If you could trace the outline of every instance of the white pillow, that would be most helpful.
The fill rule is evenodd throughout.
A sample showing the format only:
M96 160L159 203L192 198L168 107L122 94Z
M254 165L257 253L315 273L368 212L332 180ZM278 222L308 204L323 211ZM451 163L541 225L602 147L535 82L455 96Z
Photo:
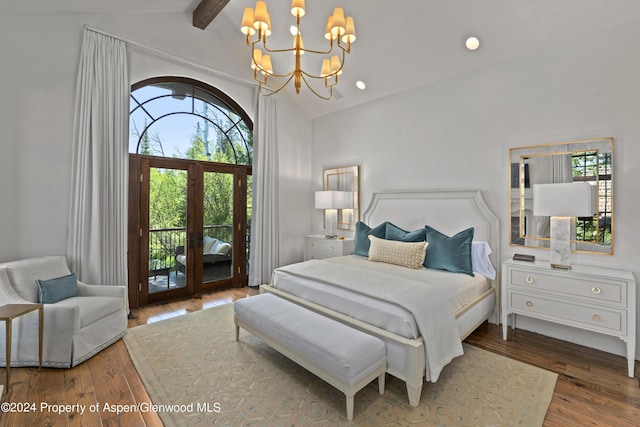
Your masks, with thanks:
M496 279L496 272L490 261L489 256L492 252L492 250L487 242L483 241L473 241L471 253L473 270L474 271L479 273L491 280Z
M227 255L229 252L231 248L231 244L227 242L220 242L220 244L216 249L216 254L225 255Z
M426 241L418 242L405 242L381 239L369 234L370 245L368 257L369 261L389 263L415 269L424 269L423 263L425 258L428 244Z
M203 251L204 254L210 253L211 250L214 245L218 240L214 238L212 238L208 236L204 236Z
M226 255L231 247L230 243L219 240L215 242L215 243L208 253L213 254Z

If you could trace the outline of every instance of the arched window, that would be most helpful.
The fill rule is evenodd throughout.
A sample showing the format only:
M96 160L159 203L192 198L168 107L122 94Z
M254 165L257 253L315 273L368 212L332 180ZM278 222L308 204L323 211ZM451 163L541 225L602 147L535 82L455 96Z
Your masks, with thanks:
M141 154L173 158L189 159L250 166L252 162L252 122L242 108L224 93L213 87L192 79L180 77L150 78L133 85L130 100L130 137L129 152L133 154Z

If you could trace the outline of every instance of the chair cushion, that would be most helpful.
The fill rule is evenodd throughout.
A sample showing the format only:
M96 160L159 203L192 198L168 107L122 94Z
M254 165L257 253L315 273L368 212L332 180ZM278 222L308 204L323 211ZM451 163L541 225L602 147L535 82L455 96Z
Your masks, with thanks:
M46 280L61 277L70 274L65 257L61 256L48 256L4 263L4 265L12 285L17 293L25 300L35 303L39 303L39 291L36 280Z
M78 296L65 299L55 303L56 306L75 307L75 306L79 307L80 313L80 328L87 326L117 311L121 310L122 306L122 299L117 297L95 296Z

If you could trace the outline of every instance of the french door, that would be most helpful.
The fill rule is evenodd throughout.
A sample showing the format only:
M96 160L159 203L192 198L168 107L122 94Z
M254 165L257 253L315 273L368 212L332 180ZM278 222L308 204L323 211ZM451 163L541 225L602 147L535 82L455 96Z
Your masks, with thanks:
M130 205L130 227L129 252L130 282L136 287L135 292L130 291L130 300L133 295L139 306L198 294L212 290L243 286L247 284L248 220L247 209L251 205L246 201L250 194L250 167L191 160L130 155Z

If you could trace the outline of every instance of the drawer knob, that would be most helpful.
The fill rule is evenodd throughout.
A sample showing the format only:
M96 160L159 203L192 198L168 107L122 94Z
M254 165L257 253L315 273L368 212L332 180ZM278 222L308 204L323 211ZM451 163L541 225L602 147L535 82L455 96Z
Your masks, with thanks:
M597 314L594 314L592 317L592 319L596 321L600 321L601 320L601 316Z
M601 293L601 289L598 287L594 287L593 286L592 291L595 294L599 294Z
M526 279L526 281L528 284L532 284L534 281L534 279L530 276L529 275Z
M533 306L533 302L531 301L526 301L526 305L529 307L532 307Z

